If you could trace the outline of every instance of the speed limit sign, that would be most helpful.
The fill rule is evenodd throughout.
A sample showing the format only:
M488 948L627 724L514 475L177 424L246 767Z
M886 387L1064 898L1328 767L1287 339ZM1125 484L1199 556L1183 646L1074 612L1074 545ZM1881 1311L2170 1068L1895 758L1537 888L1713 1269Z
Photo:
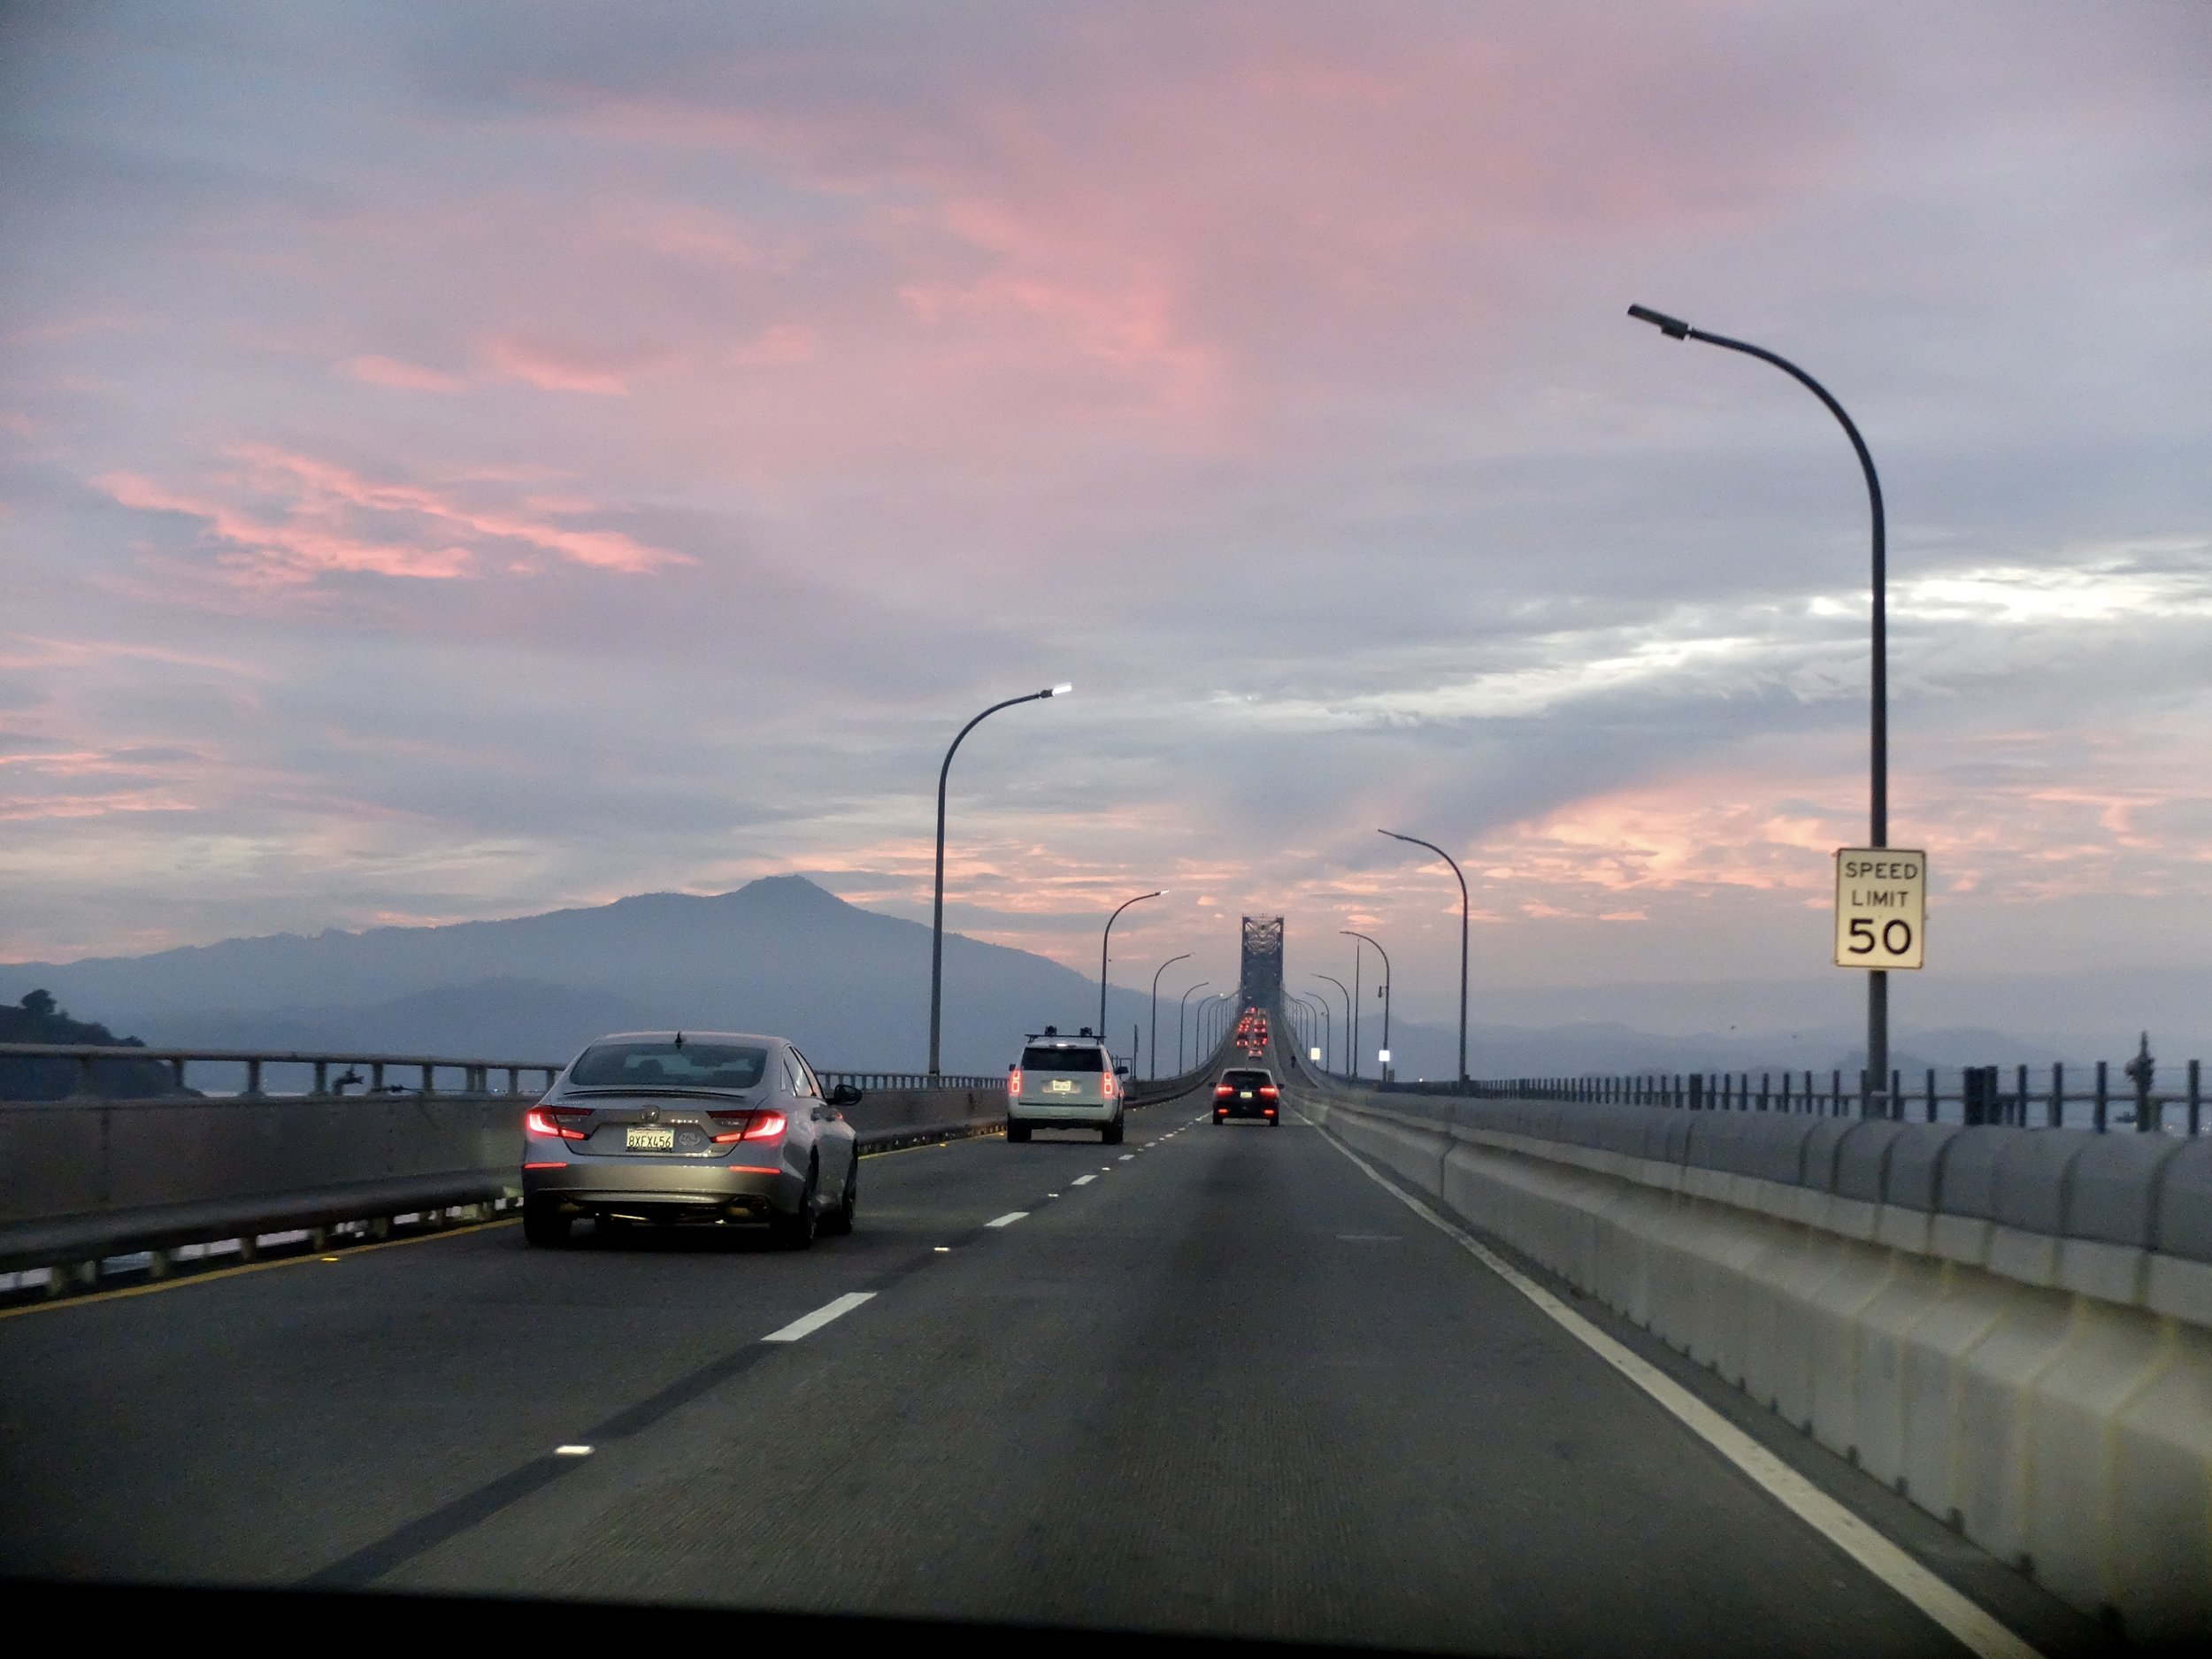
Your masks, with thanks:
M1926 896L1926 860L1924 851L1896 849L1844 849L1836 853L1835 965L1875 970L1917 970L1924 965Z

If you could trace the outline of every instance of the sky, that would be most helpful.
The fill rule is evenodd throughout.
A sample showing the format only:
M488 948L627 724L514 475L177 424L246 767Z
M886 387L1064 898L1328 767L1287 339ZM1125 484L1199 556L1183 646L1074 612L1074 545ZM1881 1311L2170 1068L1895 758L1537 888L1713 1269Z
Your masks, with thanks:
M1785 375L1626 319L1636 301L1792 357L1851 409L1879 465L1891 523L1893 842L1928 851L1931 978L2212 966L2212 6L2197 0L1985 4L833 4L10 6L0 22L0 959L71 960L255 933L498 917L798 872L867 906L927 918L936 769L953 732L986 703L1064 680L1075 695L996 714L962 749L951 778L948 923L1094 970L1105 912L1157 887L1115 930L1116 979L1233 977L1240 914L1285 915L1294 980L1348 969L1354 927L1391 949L1402 1014L1441 1020L1456 1002L1457 888L1381 826L1440 842L1467 867L1478 986L1817 982L1847 1019L1859 983L1829 964L1832 852L1866 833L1868 549L1865 490L1839 428Z

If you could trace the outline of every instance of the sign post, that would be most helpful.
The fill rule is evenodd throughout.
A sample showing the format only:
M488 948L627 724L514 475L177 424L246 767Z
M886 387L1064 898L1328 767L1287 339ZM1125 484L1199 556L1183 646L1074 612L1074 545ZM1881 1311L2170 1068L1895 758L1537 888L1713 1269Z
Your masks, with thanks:
M1837 966L1879 971L1922 969L1924 958L1927 863L1924 852L1909 849L1842 849L1837 851L1834 962ZM1876 1079L1870 1085L1878 1094L1887 1091L1887 1079Z

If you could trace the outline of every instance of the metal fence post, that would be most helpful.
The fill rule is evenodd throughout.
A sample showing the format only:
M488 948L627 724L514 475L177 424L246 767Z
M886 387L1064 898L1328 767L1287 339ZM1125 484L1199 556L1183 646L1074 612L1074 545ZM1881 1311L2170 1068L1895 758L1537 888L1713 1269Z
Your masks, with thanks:
M2104 1133L2108 1127L2108 1062L2100 1060L2096 1064L2093 1110L2093 1128L2096 1133Z
M2055 1061L2052 1065L2051 1086L2047 1115L2047 1126L2052 1128L2062 1128L2065 1100L2064 1088L2064 1066L2062 1062Z
M2201 1100L2200 1087L2200 1061L2193 1059L2188 1064L2188 1128L2190 1135L2194 1136L2200 1133Z
M263 1071L263 1062L258 1058L248 1061L248 1076L244 1095L248 1098L259 1098L264 1093L262 1083Z
M1936 1071L1932 1066L1926 1070L1925 1081L1925 1122L1933 1123L1938 1120L1938 1102Z
M314 1078L312 1088L313 1094L319 1098L328 1094L328 1060L319 1059L314 1063Z
M2008 1123L2024 1128L2027 1126L2027 1110L2029 1095L2029 1067L2024 1064L2016 1067L2016 1087L2014 1099L2007 1119Z
M2138 1055L2123 1069L2134 1086L2135 1100L2135 1126L2138 1133L2151 1133L2162 1128L2160 1108L2152 1093L2155 1065L2147 1046L2147 1034L2146 1031L2141 1036Z

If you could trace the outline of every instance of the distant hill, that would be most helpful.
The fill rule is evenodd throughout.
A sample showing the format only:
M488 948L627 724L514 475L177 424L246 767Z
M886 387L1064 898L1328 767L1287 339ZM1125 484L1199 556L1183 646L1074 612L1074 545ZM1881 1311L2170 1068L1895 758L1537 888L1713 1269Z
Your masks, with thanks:
M481 1057L565 1060L595 1034L626 1027L741 1028L791 1036L824 1066L918 1071L926 1062L930 930L924 925L856 908L801 877L769 877L723 895L657 894L509 920L242 939L137 956L0 965L0 996L42 987L165 1044L386 1048ZM1037 955L948 934L945 948L944 1063L948 1071L999 1072L1013 1056L1023 1033L1052 1022L1071 1029L1096 1020L1096 982ZM1147 999L1118 988L1110 998L1110 1025L1125 1047Z

